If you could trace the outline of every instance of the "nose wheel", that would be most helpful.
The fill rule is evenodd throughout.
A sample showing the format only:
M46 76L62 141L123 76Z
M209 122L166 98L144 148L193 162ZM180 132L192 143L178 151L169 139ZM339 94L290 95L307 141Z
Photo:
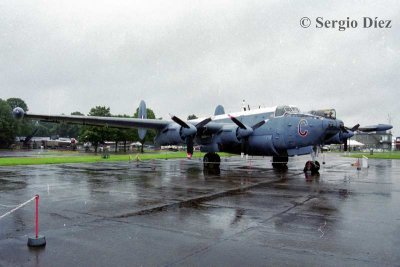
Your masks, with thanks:
M305 172L312 172L310 173L315 174L319 172L320 167L320 163L317 161L307 161L303 170Z

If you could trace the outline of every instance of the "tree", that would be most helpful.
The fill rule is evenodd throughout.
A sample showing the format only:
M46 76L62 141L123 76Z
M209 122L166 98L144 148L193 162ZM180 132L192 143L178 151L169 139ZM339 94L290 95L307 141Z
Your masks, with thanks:
M5 101L8 103L12 110L17 107L18 107L22 108L25 112L28 111L28 107L24 100L23 100L19 98L10 98Z
M187 119L187 120L191 120L199 118L195 115L193 114L191 115L189 115Z
M54 136L55 135L62 137L77 138L78 138L79 135L82 127L81 125L74 124L63 122L61 122L56 124L52 123L50 124L52 128L49 128L49 134ZM77 111L76 112L72 112L71 115L78 115L82 116L85 115Z
M127 142L130 141L138 140L138 134L136 129L122 129L116 128L112 130L113 139L112 139L115 143L115 152L117 152L118 144L120 142L124 142L124 152L126 152ZM115 117L131 118L133 117L123 114L125 115L116 115Z
M81 131L82 126L77 124L69 124L68 134L67 136L71 138L78 138ZM76 112L72 112L71 115L75 115L81 116L85 115L78 111L74 111Z
M139 137L138 140L142 144L141 149L141 153L143 153L143 147L146 140L154 140L154 139L156 135L156 131L153 129L148 129L145 137L143 140L139 140ZM147 108L147 118L150 119L154 119L156 118L154 112L149 108ZM137 107L135 114L134 113L134 118L138 118L139 107L138 109Z
M84 126L81 131L80 138L81 141L86 142L91 142L95 149L96 154L97 152L98 146L103 143L107 140L112 140L112 130L105 126L101 127L95 126ZM109 106L108 108L104 106L97 106L93 108L89 112L88 116L97 116L110 117L111 115Z
M16 123L13 117L12 116L12 110L9 104L5 101L1 99L0 100L0 147L3 148L9 148L15 141L16 134L17 130Z

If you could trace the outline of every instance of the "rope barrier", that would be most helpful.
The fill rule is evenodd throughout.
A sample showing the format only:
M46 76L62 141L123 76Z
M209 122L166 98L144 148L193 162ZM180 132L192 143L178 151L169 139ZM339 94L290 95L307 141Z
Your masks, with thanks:
M39 235L39 195L35 195L34 197L25 202L21 204L20 204L11 210L0 216L0 220L5 217L20 209L34 200L36 201L35 210L35 236L31 237L28 238L28 242L27 245L31 247L42 247L46 245L46 240L44 236Z
M0 216L0 220L5 217L11 214L19 209L23 207L32 201L36 199L36 196L34 196L34 197L25 202L21 204L20 204L13 209Z

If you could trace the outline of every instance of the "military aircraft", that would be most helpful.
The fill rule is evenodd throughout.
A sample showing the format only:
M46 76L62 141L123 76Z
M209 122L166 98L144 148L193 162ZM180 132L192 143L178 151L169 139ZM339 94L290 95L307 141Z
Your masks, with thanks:
M214 116L185 121L171 114L172 121L153 119L147 119L146 102L141 101L139 107L138 118L128 118L62 115L50 115L27 113L21 108L17 107L13 111L14 117L18 119L26 118L58 123L63 122L86 125L103 126L122 128L138 128L139 136L143 140L147 129L157 129L157 134L154 141L159 145L173 145L186 144L188 157L192 157L194 143L199 144L202 152L206 152L203 159L204 168L219 168L220 158L217 152L225 152L261 156L272 156L272 167L277 168L286 168L289 156L312 154L316 147L331 144L347 144L347 139L353 136L359 125L349 128L345 127L342 121L336 118L335 109L319 110L302 113L297 107L285 105L269 108L249 109L234 113L226 114L222 106L217 106ZM305 163L305 171L318 172L321 165L314 159ZM365 127L366 131L382 131L392 129L391 125L380 125Z

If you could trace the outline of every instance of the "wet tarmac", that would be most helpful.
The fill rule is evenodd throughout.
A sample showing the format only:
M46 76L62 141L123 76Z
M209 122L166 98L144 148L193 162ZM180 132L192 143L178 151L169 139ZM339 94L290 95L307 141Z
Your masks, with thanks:
M40 233L46 237L47 247L33 250L26 245L28 237L34 234L34 206L33 202L0 220L0 266L245 266L400 266L400 160L369 160L370 168L359 171L350 164L356 160L328 154L319 175L307 176L301 171L309 157L296 157L291 160L287 172L276 172L271 167L270 158L257 157L247 161L238 157L223 159L220 172L204 172L201 160L163 160L139 162L76 164L6 167L0 167L0 216L36 194L40 194Z

